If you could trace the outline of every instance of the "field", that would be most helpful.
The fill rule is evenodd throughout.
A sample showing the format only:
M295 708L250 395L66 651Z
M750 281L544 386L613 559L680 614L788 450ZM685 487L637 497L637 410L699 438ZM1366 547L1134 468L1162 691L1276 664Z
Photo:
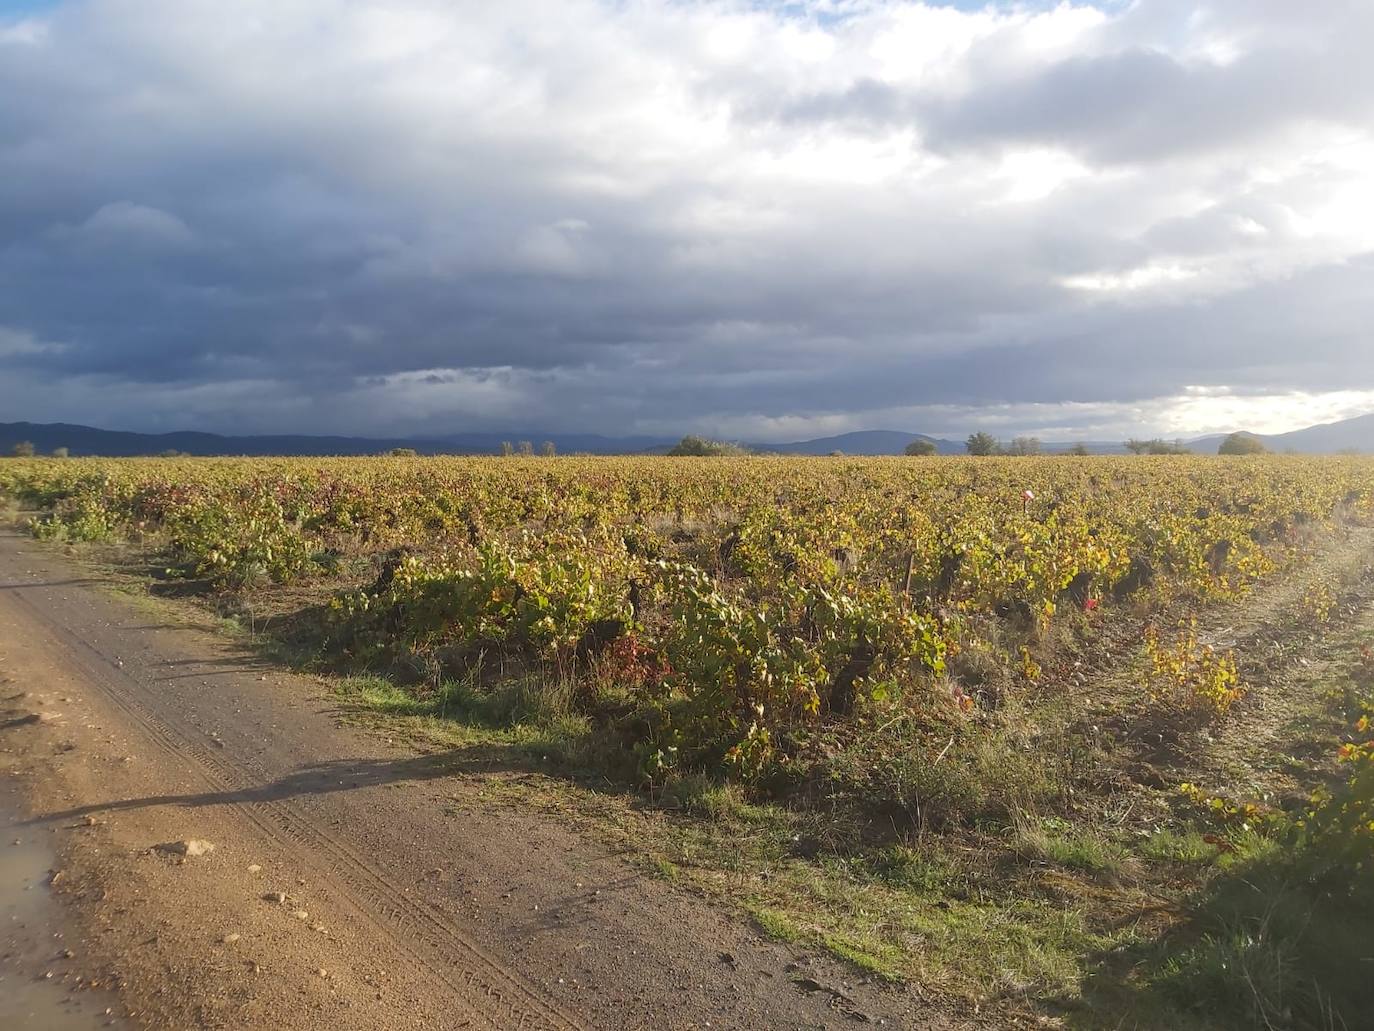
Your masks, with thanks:
M35 534L117 569L126 584L207 607L276 658L327 675L348 704L434 748L465 750L493 770L537 773L538 778L497 778L492 789L590 820L650 869L748 913L766 933L822 945L874 976L947 1001L953 1011L1090 1026L1364 1027L1374 908L1374 614L1374 461L1353 458L687 459L386 459L5 460L0 488Z

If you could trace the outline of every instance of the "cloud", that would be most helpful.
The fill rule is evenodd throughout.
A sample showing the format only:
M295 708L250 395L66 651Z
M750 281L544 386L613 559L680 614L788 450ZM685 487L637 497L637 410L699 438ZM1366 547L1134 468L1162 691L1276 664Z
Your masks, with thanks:
M52 353L60 349L59 345L38 340L30 333L21 331L0 325L0 359L12 359L28 356L36 356Z
M1261 417L1224 399L1272 397L1284 410L1374 388L1374 297L1366 287L1374 267L1374 72L1359 47L1374 34L1374 9L1356 0L1216 0L955 8L892 0L793 3L519 0L507 4L245 0L231 8L204 0L74 0L0 25L0 327L0 405L15 418L99 421L118 426L398 433L529 426L621 433L702 430L775 440L809 427L952 429L1024 419L1023 429L1213 428L1214 415Z
M126 201L105 203L79 226L57 225L51 232L52 239L77 245L105 248L117 248L122 251L139 250L181 249L194 243L194 234L182 220L162 210Z

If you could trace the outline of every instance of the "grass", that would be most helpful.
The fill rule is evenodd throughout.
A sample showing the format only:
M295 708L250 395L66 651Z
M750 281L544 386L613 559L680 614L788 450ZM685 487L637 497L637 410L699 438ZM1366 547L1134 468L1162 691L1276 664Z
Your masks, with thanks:
M1137 850L1141 857L1151 862L1163 864L1203 865L1213 862L1219 854L1218 846L1207 839L1203 832L1196 830L1185 830L1159 829L1139 843Z
M749 912L762 932L773 939L784 942L798 942L804 937L802 932L787 913L765 906L749 907Z
M874 978L921 983L924 991L948 993L952 999L993 999L1010 994L1074 992L1081 955L1131 939L1100 934L1088 906L1064 904L1061 888L1028 883L1002 860L1011 856L995 836L926 833L907 841L883 841L876 827L835 826L854 822L855 813L752 799L745 787L697 773L674 773L649 795L608 786L597 765L598 743L585 720L570 719L560 703L534 704L531 685L501 687L496 697L453 682L420 696L381 677L340 680L338 690L351 709L383 722L389 732L467 754L492 769L532 769L546 776L503 781L494 795L526 806L586 817L610 842L634 856L645 871L681 888L736 906L772 938L828 950Z
M1146 942L1130 952L1131 969L1125 977L1119 969L1102 969L1089 981L1088 996L1111 995L1110 1007L1140 1028L1198 1027L1215 1029L1286 1028L1314 1031L1369 1026L1367 984L1374 961L1374 907L1366 900L1338 899L1312 884L1303 871L1302 857L1276 839L1250 833L1236 838L1226 859L1191 899L1188 918L1160 939Z
M1071 828L1047 829L1043 826L1023 826L1016 831L1015 847L1018 854L1027 860L1054 864L1072 870L1096 874L1112 874L1122 872L1127 855L1120 846L1095 830Z

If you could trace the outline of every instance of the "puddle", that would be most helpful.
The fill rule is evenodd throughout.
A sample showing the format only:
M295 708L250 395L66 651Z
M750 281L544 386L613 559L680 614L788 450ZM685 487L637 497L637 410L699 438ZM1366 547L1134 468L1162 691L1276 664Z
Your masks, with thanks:
M48 886L53 863L46 830L16 826L18 813L12 799L0 791L0 1027L8 1031L91 1031L95 1029L128 1028L128 1024L105 1013L118 1005L113 995L82 989L75 985L72 961L62 957L67 946L60 909Z

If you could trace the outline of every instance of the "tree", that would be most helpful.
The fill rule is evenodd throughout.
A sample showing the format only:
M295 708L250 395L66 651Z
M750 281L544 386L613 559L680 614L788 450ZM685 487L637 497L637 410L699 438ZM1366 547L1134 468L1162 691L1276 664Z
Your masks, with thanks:
M736 444L713 440L694 435L686 436L667 453L674 457L708 456L725 456L746 454L745 450Z
M989 456L998 453L999 447L998 441L988 433L980 431L969 436L965 444L968 454L976 456Z
M908 444L904 449L904 454L908 456L932 456L938 454L938 449L933 441L922 439L917 439Z
M395 447L390 449L387 453L390 457L416 457L418 453L415 448L405 447Z
M1067 454L1073 456L1089 456L1091 453L1086 445L1082 442L1078 442L1068 449Z
M502 441L499 447L500 454L505 457L509 457L514 455L514 445L509 441Z
M1260 439L1253 434L1245 432L1230 433L1219 446L1218 455L1251 455L1264 454L1268 450Z
M522 457L529 457L533 456L534 451L532 442L528 441L520 441L517 447L518 454Z
M1040 454L1042 449L1041 442L1038 438L1026 436L1015 437L1005 450L1005 454L1016 456L1032 456Z
M541 447L542 456L551 458L556 456L556 447L554 442L545 440Z
M32 457L35 453L35 447L31 442L23 441L14 445L11 451L12 456L17 457Z
M63 459L69 457L69 449L66 447L57 447L52 450L51 457Z

